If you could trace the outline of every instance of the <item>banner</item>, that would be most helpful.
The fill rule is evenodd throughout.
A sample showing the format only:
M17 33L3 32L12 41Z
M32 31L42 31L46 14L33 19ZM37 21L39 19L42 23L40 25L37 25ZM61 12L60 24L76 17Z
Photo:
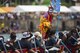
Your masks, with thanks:
M60 15L59 17L60 9L61 4L60 6L61 3L60 0L51 0L51 4L54 9L54 11L58 14L57 18L58 18L56 29L56 33L58 30L59 21Z
M61 4L60 0L51 0L51 4L54 9L54 11L59 12L60 12L60 4Z

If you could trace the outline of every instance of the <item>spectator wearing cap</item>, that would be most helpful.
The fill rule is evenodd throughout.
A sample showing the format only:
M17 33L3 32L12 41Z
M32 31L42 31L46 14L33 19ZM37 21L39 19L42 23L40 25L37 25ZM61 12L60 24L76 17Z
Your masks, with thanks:
M42 37L41 33L37 31L37 32L34 33L35 39L35 43L33 44L36 44L36 47L44 48L42 46L42 39L41 41Z
M41 38L42 38L42 36L40 32L36 31L34 34L36 37Z
M29 32L24 32L23 35L22 39L19 41L22 49L26 49L30 52L34 53L36 52L32 49L32 45L31 40L33 37L33 35ZM19 49L19 46L18 47Z
M7 42L6 41L6 46L8 50L12 50L13 52L20 53L17 49L15 45L16 41L16 33L15 32L11 32L10 36L10 40L9 38Z
M36 47L41 49L41 51L39 50L41 53L44 53L45 52L45 48L44 43L42 38L42 34L38 31L37 30L34 34L35 38L35 41Z

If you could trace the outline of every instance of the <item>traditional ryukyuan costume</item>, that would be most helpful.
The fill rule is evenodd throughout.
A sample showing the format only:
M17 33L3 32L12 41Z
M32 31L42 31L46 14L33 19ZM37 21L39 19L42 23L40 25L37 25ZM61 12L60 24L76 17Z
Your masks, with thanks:
M45 34L47 31L49 27L50 29L53 17L53 8L54 7L50 6L48 12L47 12L43 15L42 15L40 19L40 23L39 28L43 36L43 38L45 38Z

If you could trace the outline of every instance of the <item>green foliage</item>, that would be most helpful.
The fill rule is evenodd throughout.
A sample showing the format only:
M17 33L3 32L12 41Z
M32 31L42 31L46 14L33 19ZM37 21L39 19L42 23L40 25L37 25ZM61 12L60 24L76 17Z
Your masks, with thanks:
M61 5L67 6L68 7L72 6L72 2L67 3L63 0L61 1Z
M50 0L44 0L43 6L44 5L49 5L50 4Z
M68 6L72 6L72 2L66 3L65 0L61 0L61 5L64 5L70 7ZM43 6L44 5L49 5L50 4L50 0L44 0Z

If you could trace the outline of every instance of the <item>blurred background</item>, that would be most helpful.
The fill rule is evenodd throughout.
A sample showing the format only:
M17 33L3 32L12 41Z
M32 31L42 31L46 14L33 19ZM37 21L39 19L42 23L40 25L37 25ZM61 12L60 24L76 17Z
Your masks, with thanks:
M20 32L28 30L33 32L39 30L38 27L40 23L40 16L44 14L44 13L48 11L48 7L50 3L50 0L0 0L0 33L10 33L8 32L13 31ZM79 26L80 26L80 0L61 0L61 6L60 13L59 24L58 28L60 31L69 30L74 27ZM55 17L53 17L53 24L52 22L53 29L56 29L57 23L57 18Z
M11 6L24 5L49 5L50 4L50 0L0 0L0 6L4 6L7 5ZM80 0L61 0L61 5L69 6L78 5L80 4Z

